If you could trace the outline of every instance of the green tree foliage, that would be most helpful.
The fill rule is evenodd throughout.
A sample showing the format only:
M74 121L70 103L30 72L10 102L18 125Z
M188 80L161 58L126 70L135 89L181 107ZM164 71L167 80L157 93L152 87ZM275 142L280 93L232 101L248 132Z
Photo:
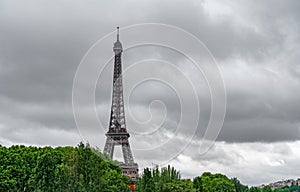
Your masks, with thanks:
M26 147L22 145L18 146L12 146L8 148L0 145L0 191L11 192L17 191L40 192L94 192L98 191L113 192L129 192L129 178L122 175L122 171L117 162L113 161L96 149L92 148L88 145L81 143L76 147L59 147L55 148L49 147ZM136 183L136 192L300 192L300 186L287 186L273 190L268 186L261 188L244 186L237 178L229 179L225 175L206 172L199 176L195 177L192 182L190 179L181 179L181 174L173 167L169 166L160 170L145 168L143 173Z
M281 188L274 189L274 192L299 192L300 190L300 186L292 185L293 186L288 187L290 186L286 186Z
M189 180L181 180L181 177L179 172L173 167L167 166L169 167L164 168L160 171L157 169L152 170L148 168L145 168L143 173L141 177L139 178L137 183L136 190L138 192L157 192L155 191L164 192L193 192L195 191L193 187L193 182Z
M59 147L55 148L47 147L42 148L38 147L12 146L8 148L6 147L0 146L0 191L15 191L52 192L56 191L67 192L72 191L76 192L91 191L100 191L113 192L118 191L125 192L129 191L128 183L130 179L122 175L122 171L116 162L110 160L98 151L81 143L76 147Z
M275 192L290 192L289 187L286 187L282 188L278 188L273 191Z
M246 186L242 184L241 183L237 178L233 178L232 180L235 186L236 192L244 192L248 191L248 186Z
M224 175L220 174L212 174L208 172L204 172L201 177L202 185L202 192L209 192L213 191L224 192L234 192L236 191L235 186L233 181L229 179Z
M181 179L180 173L172 167L168 166L167 168L164 168L160 171L157 169L152 170L148 168L145 168L143 173L139 179L137 183L136 191L139 192L174 192L172 191L179 192L239 192L249 192L248 187L241 184L236 178L232 179L227 178L225 175L219 174L212 174L208 172L203 173L202 176L198 176L193 179L193 181L186 179L185 180Z
M272 192L273 191L270 186L264 186L262 190L262 192Z
M247 191L252 192L262 192L262 189L261 189L257 187L249 187L251 188Z
M198 177L195 177L193 181L193 185L197 192L203 192L203 186L201 176L196 176Z

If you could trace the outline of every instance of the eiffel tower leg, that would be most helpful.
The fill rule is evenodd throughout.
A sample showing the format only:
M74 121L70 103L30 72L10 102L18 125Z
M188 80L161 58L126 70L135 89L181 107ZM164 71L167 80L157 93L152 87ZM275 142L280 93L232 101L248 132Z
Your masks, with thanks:
M130 147L130 145L127 138L126 141L125 140L122 144L122 150L125 163L126 164L132 164L134 163L132 153Z
M104 149L104 153L106 153L112 160L114 151L115 144L113 138L109 137L107 137L107 138Z

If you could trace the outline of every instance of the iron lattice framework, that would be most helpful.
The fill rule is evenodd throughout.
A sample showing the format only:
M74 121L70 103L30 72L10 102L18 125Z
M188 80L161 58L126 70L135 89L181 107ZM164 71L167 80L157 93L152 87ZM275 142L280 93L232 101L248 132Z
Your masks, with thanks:
M111 159L113 159L114 149L115 145L121 145L123 154L124 162L120 163L123 170L123 174L131 177L132 181L135 181L138 173L138 165L134 161L129 142L129 138L130 136L126 128L124 108L123 94L122 75L122 62L121 64L122 45L119 39L119 28L117 28L117 40L114 44L113 50L115 54L114 63L113 85L112 102L110 119L108 132L106 133L107 139L105 144L104 151Z

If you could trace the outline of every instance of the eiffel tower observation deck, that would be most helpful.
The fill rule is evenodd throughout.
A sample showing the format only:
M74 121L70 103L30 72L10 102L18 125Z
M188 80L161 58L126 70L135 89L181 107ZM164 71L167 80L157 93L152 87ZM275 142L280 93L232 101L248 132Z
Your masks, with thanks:
M129 138L130 136L126 128L125 117L123 96L122 73L122 66L121 57L123 49L122 50L122 45L119 39L119 26L117 29L117 40L114 44L113 50L115 54L114 61L113 86L111 112L108 132L106 134L107 139L105 144L104 151L111 159L113 159L114 149L116 145L121 145L123 154L124 162L120 163L120 165L123 171L123 174L129 176L133 182L135 182L138 174L138 164L134 162L132 153L129 142Z

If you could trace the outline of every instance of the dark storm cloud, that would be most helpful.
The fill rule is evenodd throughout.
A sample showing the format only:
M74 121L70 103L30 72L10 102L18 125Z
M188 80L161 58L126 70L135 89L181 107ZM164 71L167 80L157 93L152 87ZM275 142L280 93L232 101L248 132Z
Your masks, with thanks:
M1 28L1 77L2 113L18 118L40 123L45 126L55 126L64 129L72 129L75 123L72 119L71 96L72 84L76 69L82 57L91 44L118 25L126 25L141 22L161 22L178 26L194 34L205 43L222 66L225 73L224 79L228 90L228 110L224 127L219 139L229 141L269 141L297 139L298 135L294 134L299 125L298 118L297 96L290 99L289 95L300 95L293 89L297 86L279 87L274 91L260 88L265 82L269 83L271 76L262 79L250 90L243 88L252 85L236 82L232 84L230 71L226 72L226 66L231 69L239 66L229 63L236 57L244 59L247 66L264 65L271 68L274 66L287 73L289 79L279 79L283 81L299 81L296 68L299 56L292 47L300 44L296 34L298 29L297 20L299 3L295 1L287 3L278 2L272 4L272 9L268 9L268 3L249 3L245 6L235 2L225 2L224 5L231 7L231 11L237 13L225 14L221 17L213 17L205 8L205 2L197 2L183 3L179 1L171 2L160 2L152 1L124 3L113 1L84 3L79 1L49 2L38 3L31 1L24 2L10 1L2 1L0 22ZM110 90L108 86L103 94L98 95L102 102L110 101ZM279 55L284 64L272 64L274 55ZM283 92L287 95L285 101L277 92ZM206 118L210 112L206 108L202 113ZM273 126L275 131L271 134L267 134ZM246 71L241 71L236 73L243 76ZM4 108L11 108L7 113ZM264 122L261 126L257 121ZM291 41L290 38L298 41Z

